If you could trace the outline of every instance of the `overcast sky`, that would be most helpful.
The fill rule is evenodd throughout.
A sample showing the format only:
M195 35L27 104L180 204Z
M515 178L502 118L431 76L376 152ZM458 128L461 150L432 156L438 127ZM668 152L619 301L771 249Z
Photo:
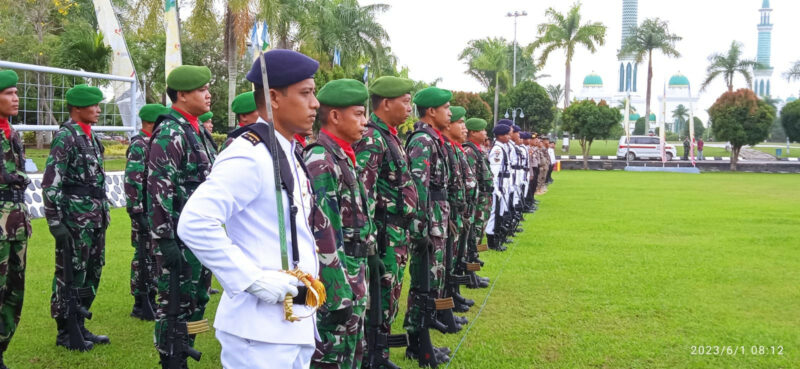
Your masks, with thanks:
M391 9L379 18L391 37L391 46L401 65L409 66L412 79L431 81L441 77L440 87L456 90L477 92L485 90L476 80L464 74L465 66L457 57L470 40L488 37L504 37L511 42L514 34L513 19L505 16L508 11L527 11L528 16L518 18L517 39L520 45L526 45L536 39L536 26L546 21L543 14L549 6L565 14L573 2L565 0L501 0L485 1L463 0L360 0L361 5L379 2L391 5ZM726 52L732 40L742 41L745 56L754 59L757 51L757 27L762 0L639 0L639 22L646 18L658 17L669 21L671 32L684 38L676 46L683 56L675 59L654 54L653 109L657 106L656 94L662 94L664 81L679 71L690 79L695 95L704 79L708 56L715 52ZM573 60L571 81L573 94L580 92L583 78L593 71L602 76L607 92L613 93L618 83L618 63L615 56L621 42L622 0L583 0L582 23L599 21L607 26L606 43L593 55L584 48L579 48ZM800 55L797 38L800 33L800 23L796 20L800 11L800 0L769 0L773 10L772 63L775 70L772 81L772 95L782 98L798 94L800 82L788 83L782 75ZM551 55L542 73L552 76L538 80L541 85L564 84L564 59L562 51ZM722 80L717 80L702 94L695 113L704 119L708 116L704 112L726 88ZM638 88L644 95L647 74L645 65L640 67ZM735 88L746 87L744 78L736 77Z

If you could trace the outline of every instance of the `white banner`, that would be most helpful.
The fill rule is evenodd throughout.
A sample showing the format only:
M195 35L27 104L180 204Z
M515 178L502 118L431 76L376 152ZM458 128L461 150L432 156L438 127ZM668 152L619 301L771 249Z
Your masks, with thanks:
M181 50L180 31L178 9L178 0L165 0L166 39L165 70L165 79L171 71L177 67L182 65L182 57Z

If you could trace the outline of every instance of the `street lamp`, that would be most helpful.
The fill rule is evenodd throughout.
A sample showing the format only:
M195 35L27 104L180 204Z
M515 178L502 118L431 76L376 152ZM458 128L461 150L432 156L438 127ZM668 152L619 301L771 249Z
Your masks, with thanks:
M512 121L515 125L515 120L517 116L517 111L519 111L519 117L521 118L525 118L524 113L522 108L512 108L511 111ZM509 109L507 109L504 116L507 120L509 117Z
M516 85L516 55L517 49L516 45L517 25L517 18L521 16L527 16L527 11L515 11L513 12L508 12L506 16L514 18L514 39L512 47L513 47L513 70L512 87Z

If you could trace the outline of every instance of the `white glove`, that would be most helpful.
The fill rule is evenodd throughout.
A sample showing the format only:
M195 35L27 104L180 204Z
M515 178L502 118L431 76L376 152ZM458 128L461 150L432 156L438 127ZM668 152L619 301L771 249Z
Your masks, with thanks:
M285 299L286 294L290 294L297 297L298 291L296 286L297 278L288 274L281 272L272 270L263 272L262 276L253 283L253 284L245 290L265 302L273 304L281 302Z

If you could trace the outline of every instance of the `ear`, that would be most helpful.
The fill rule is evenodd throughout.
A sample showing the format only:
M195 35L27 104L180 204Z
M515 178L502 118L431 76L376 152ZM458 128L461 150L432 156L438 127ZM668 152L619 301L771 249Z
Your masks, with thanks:
M272 89L269 89L270 102L273 110L280 108L279 107L279 102L278 100L281 94L276 90Z
M337 109L331 109L329 113L328 122L333 124L337 126L340 122L342 115L341 111Z

